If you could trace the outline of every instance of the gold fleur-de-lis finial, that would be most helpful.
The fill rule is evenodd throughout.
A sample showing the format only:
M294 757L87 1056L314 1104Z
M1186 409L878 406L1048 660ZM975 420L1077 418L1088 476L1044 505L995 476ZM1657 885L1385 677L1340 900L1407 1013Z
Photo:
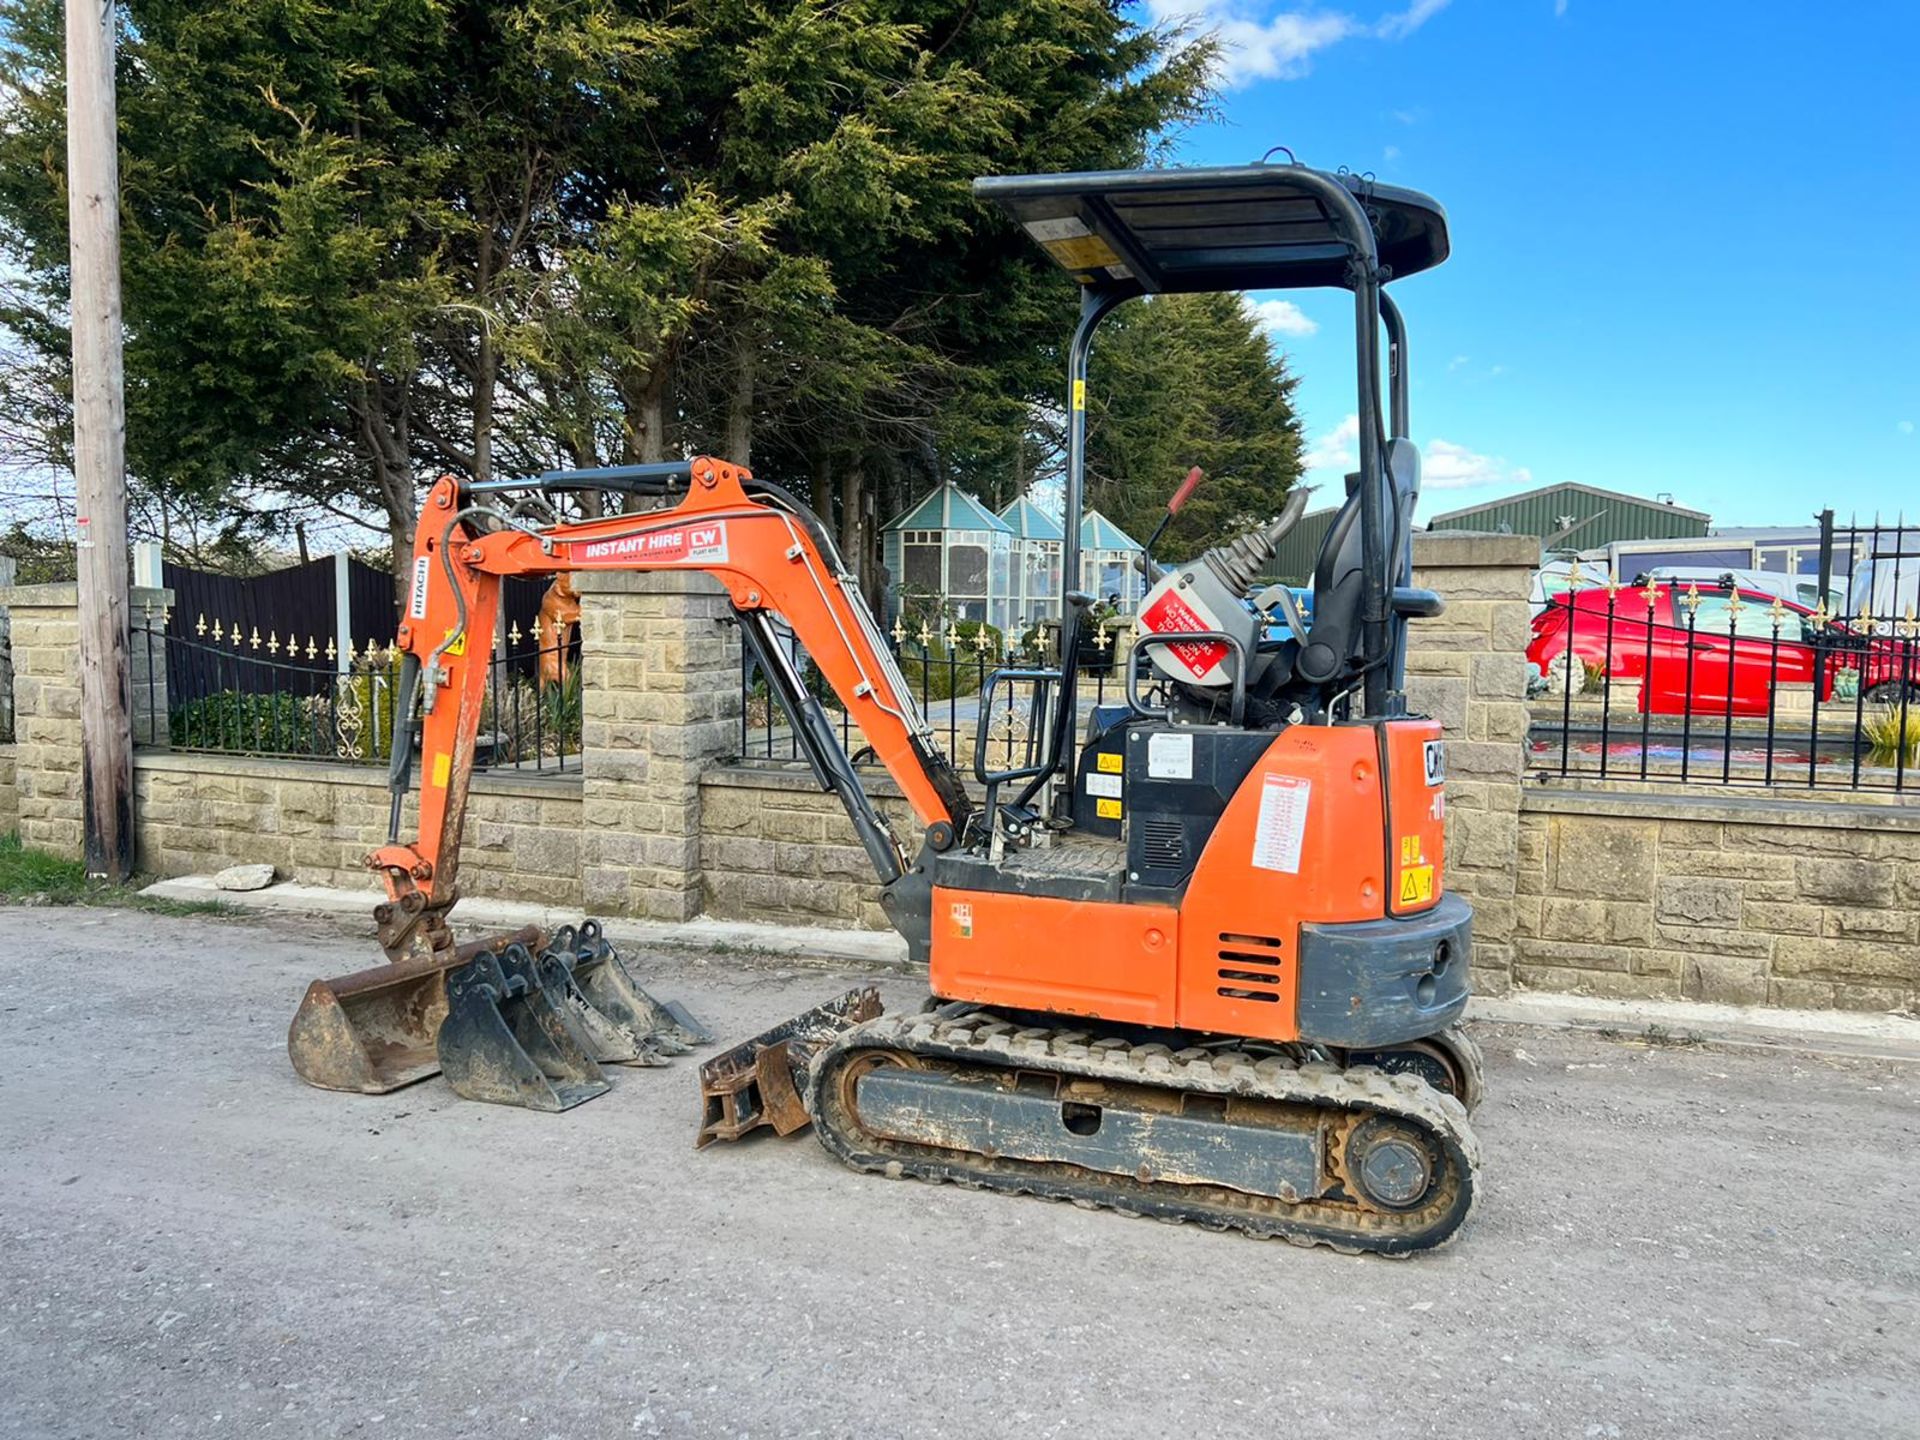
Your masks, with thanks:
M238 621L228 623L228 640L238 647L242 642L241 628Z
M1696 615L1700 600L1697 582L1689 582L1683 602L1690 616Z
M1570 592L1577 592L1580 588L1584 579L1582 567L1576 560L1571 566L1568 573L1568 588Z
M991 644L987 627L983 622L976 631L973 640L974 648L983 656Z
M1832 618L1826 601L1823 597L1810 617L1810 622L1816 631L1824 629Z
M903 644L906 634L902 618L897 614L891 630L891 634L896 646Z
M953 621L949 620L946 627L944 638L947 648L952 649L956 644L959 637L957 627Z
M1097 632L1096 645L1099 650L1103 652L1107 650L1111 643L1111 632L1104 626L1099 628Z
M930 647L933 636L928 623L923 620L920 626L918 636L919 642L923 649Z
M1643 592L1647 609L1651 612L1656 608L1658 597L1658 586L1654 577L1650 575L1646 578Z
M1729 592L1728 599L1728 612L1730 619L1730 623L1737 618L1743 607L1738 590L1736 589Z
M213 641L220 642L223 638L223 633L220 621L216 618L211 630Z
M334 637L329 636L324 652L331 665L338 659L338 651Z
M280 644L276 634L270 631L266 643L266 647L271 654L278 655L280 648ZM258 644L256 639L256 649Z
M207 633L209 628L203 612L198 615L195 627L195 633L200 636L204 637Z
M516 646L521 642L523 634L516 620L511 623L508 635L509 646Z
M142 607L143 619L146 628L152 629L154 611L151 599L143 601Z
M1777 596L1772 601L1769 611L1773 629L1777 633L1786 617L1786 608L1782 599Z
M309 639L306 645L305 650L306 658L312 660L316 658L318 653L317 639L310 635Z
M1620 589L1619 579L1617 566L1610 566L1606 584L1606 588L1610 603L1614 601Z

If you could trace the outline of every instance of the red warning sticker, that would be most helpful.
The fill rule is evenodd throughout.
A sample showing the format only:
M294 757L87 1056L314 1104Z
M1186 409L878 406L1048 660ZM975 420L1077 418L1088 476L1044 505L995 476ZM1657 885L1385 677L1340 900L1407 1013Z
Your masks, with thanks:
M1207 630L1214 628L1171 589L1164 593L1140 615L1140 622L1145 629L1160 635ZM1196 678L1202 677L1217 666L1229 653L1227 646L1218 640L1154 647L1162 653L1173 657Z

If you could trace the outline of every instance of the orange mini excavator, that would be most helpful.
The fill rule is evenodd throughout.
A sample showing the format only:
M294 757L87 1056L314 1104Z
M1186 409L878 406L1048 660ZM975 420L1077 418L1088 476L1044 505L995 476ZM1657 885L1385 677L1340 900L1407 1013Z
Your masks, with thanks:
M310 990L292 1034L295 1065L317 1083L378 1090L441 1067L461 1093L558 1109L598 1092L602 1060L655 1060L705 1038L689 1015L652 1000L593 928L455 947L446 923L481 708L501 577L595 570L693 570L717 578L822 787L838 795L877 873L886 912L928 974L932 998L919 1014L882 1015L870 991L796 1018L705 1066L703 1141L812 1123L827 1149L858 1169L1021 1192L1346 1249L1396 1253L1437 1245L1460 1226L1475 1193L1479 1056L1456 1023L1467 1001L1471 910L1443 890L1444 760L1439 724L1407 713L1401 690L1408 620L1440 613L1441 599L1411 585L1410 535L1420 464L1408 431L1405 327L1384 285L1441 263L1449 249L1444 211L1426 195L1291 164L993 178L975 183L1082 285L1082 313L1069 350L1062 655L1072 657L1090 595L1078 590L1087 360L1099 320L1128 298L1178 292L1336 287L1354 297L1359 463L1314 564L1311 610L1257 577L1305 506L1299 490L1258 530L1165 571L1153 566L1121 704L1082 705L1072 664L994 673L982 695L973 791L945 758L820 518L786 490L714 458L431 488L421 515L401 646L406 713L422 721L419 838L399 839L410 747L396 744L393 841L369 858L390 891L378 914L389 965ZM923 837L912 847L881 816L774 625L790 628L912 807ZM994 769L991 717L1017 705L1033 721L1023 753ZM588 490L624 495L627 513L563 522L561 497Z

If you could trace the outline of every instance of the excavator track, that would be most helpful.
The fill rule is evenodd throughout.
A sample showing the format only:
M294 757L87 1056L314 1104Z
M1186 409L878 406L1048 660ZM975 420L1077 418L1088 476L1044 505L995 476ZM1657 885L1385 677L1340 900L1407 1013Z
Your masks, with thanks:
M1351 1253L1406 1254L1438 1246L1456 1232L1473 1204L1479 1150L1462 1105L1415 1074L1307 1063L1234 1049L1174 1048L1083 1028L1034 1026L978 1010L882 1017L851 1028L816 1059L808 1076L808 1106L825 1147L856 1170L1037 1196Z

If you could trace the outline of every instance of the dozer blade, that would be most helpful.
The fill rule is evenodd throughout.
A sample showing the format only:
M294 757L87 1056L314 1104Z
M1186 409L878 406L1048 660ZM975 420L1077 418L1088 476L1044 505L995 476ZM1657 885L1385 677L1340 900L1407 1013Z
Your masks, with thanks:
M511 943L539 944L540 932L532 926L515 933L467 943L443 957L387 963L349 975L312 982L289 1028L288 1049L294 1068L304 1081L321 1088L373 1094L385 1093L432 1076L441 1069L435 1042L447 1013L447 975L484 952L501 950Z
M499 954L483 953L446 977L447 1010L437 1040L438 1061L452 1089L464 1098L549 1112L565 1111L611 1089L592 1053L592 1044L565 998L542 986L533 954L523 945L514 944Z
M585 999L609 1019L631 1031L639 1039L663 1055L686 1054L693 1046L711 1043L713 1036L677 1002L658 1002L634 979L596 921L586 920L577 930L566 926L555 933L552 950L571 953L571 975Z
M816 1053L844 1031L883 1012L877 989L866 987L802 1013L733 1048L703 1065L700 1072L702 1113L696 1148L702 1148L716 1140L735 1140L763 1125L784 1136L805 1128L810 1119L802 1098L806 1071Z

